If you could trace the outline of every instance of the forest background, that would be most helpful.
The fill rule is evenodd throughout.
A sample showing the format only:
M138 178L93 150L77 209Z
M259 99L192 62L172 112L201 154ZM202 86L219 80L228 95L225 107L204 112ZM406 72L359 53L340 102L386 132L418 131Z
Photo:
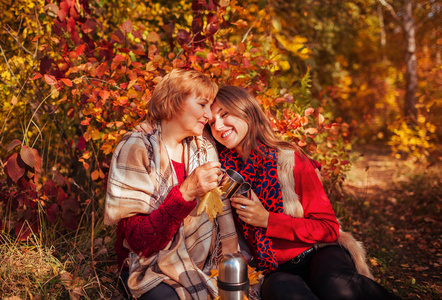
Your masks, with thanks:
M142 120L146 113L146 103L159 80L173 68L192 68L209 74L219 85L230 84L248 88L260 103L280 136L296 143L321 162L324 185L336 211L345 227L365 243L370 264L379 282L405 299L439 299L441 290L441 203L440 152L442 104L441 3L434 0L344 0L271 1L261 0L238 1L234 0L153 1L111 0L1 0L2 15L0 34L0 232L0 295L5 299L121 299L120 292L114 287L118 272L113 247L116 228L103 226L103 205L111 154L122 136ZM370 164L360 165L365 149L374 149L374 153L387 155L382 164L387 168L395 165L402 179L397 182L379 175L379 180L393 183L384 190L369 196L366 181ZM360 188L346 189L346 182L356 182ZM359 163L361 177L351 177Z

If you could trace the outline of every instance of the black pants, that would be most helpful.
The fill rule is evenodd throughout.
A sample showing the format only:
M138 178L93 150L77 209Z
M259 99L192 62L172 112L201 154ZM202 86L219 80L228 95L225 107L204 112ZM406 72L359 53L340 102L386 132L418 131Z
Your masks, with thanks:
M261 288L261 295L263 300L322 299L332 300L337 299L358 299L356 300L373 299L379 300L386 299L401 299L391 294L376 282L356 272L354 264L348 252L339 246L326 246L309 254L297 264L289 262L282 264L275 270L267 275Z
M179 300L179 296L172 287L164 283L160 283L160 284L148 292L136 299L140 300ZM128 270L122 270L120 277L119 284L120 289L123 293L126 299L132 299L127 285L127 281L129 276Z

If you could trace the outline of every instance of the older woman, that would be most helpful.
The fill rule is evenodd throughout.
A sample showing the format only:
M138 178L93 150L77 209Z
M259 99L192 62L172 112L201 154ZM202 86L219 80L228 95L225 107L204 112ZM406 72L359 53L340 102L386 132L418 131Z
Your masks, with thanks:
M204 299L217 297L216 282L208 276L210 270L216 268L216 261L220 253L228 253L237 252L238 246L229 201L225 200L223 213L219 214L214 223L209 220L207 214L196 215L196 206L201 196L218 186L218 179L221 174L217 153L209 139L203 133L205 125L212 116L210 107L217 92L217 86L207 76L195 71L187 71L175 69L165 76L155 89L149 104L147 118L154 128L150 133L127 133L116 148L112 160L109 177L105 207L105 224L118 224L115 248L119 262L123 269L122 276L132 295L140 299Z

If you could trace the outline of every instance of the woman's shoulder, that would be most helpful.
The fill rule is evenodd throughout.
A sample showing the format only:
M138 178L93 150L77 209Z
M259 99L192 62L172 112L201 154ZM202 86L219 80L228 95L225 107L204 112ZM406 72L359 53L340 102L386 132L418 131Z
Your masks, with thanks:
M114 152L113 156L118 158L118 161L130 162L135 160L144 159L152 155L149 153L153 152L153 146L152 139L148 138L148 134L139 132L128 132L123 136L121 140L118 144Z
M320 163L313 159L307 156L304 152L297 149L281 148L279 149L278 150L278 161L284 163L285 161L294 160L294 165L299 168L312 168L314 169L319 168L320 170Z

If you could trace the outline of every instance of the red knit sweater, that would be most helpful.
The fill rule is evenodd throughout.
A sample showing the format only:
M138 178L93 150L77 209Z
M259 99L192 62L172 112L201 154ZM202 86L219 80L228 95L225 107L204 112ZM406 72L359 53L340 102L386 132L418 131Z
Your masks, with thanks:
M122 245L125 238L133 251L141 256L148 257L164 248L167 244L175 235L186 216L193 210L196 205L196 200L188 202L184 200L179 188L185 177L185 170L184 163L179 163L172 161L179 184L171 189L170 193L166 197L162 204L155 210L149 214L138 214L134 216L120 220L117 227L117 233L115 245L115 249L119 265L126 267L125 261L130 251Z
M272 239L277 258L280 264L285 262L298 255L304 251L310 248L316 243L331 243L337 240L339 233L339 224L336 218L333 208L313 167L310 161L303 159L296 153L294 174L295 184L295 190L300 199L304 212L304 218L294 218L288 215L270 212L266 235Z

